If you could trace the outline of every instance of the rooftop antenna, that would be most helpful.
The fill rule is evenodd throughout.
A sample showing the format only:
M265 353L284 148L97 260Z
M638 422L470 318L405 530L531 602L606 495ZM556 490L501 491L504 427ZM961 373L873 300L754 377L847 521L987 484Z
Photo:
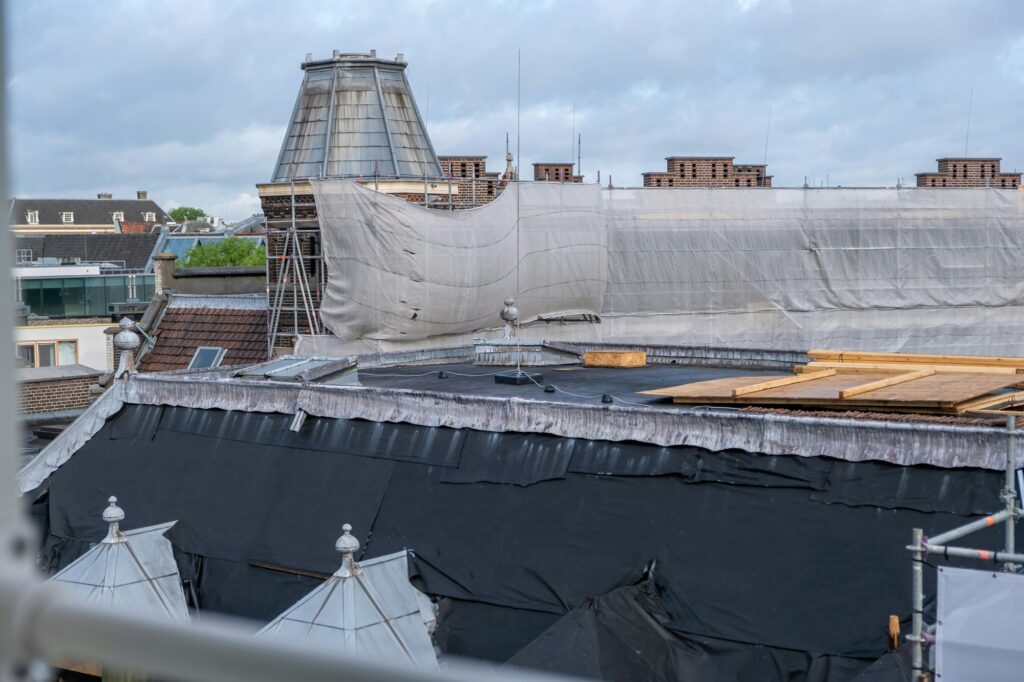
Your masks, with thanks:
M973 87L970 91L969 100L969 105L967 117L965 140L964 158L968 156L969 135L970 131L971 118L973 103Z
M520 279L520 257L520 178L517 169L516 176L516 253L515 276L516 300L521 302ZM517 48L517 145L516 158L517 168L521 161L521 56L521 48ZM521 345L518 332L519 322L518 317L515 322L516 328L516 372L517 378L522 377L521 362Z
M582 180L581 155L581 133L577 133L577 174L581 176L581 182Z
M427 90L425 112L425 119L424 126L429 128L430 112L430 96L431 88L428 82Z
M575 122L575 116L576 112L575 105L575 99L572 102L572 132L570 140L570 162L572 162L574 156L575 146L576 141ZM575 173L571 173L571 175L575 175Z
M543 374L523 371L521 365L522 354L519 327L520 314L516 304L521 301L520 280L520 193L521 179L517 170L515 174L516 228L516 247L515 282L516 298L505 298L505 305L500 314L501 318L506 324L506 335L511 332L515 334L516 369L514 373L496 374L494 378L496 383L519 385L530 383L540 384L543 379ZM517 48L517 130L516 153L517 163L521 163L521 48Z
M772 114L772 106L770 103L769 107L768 118L766 130L763 163L766 167L767 163L767 158L770 129Z

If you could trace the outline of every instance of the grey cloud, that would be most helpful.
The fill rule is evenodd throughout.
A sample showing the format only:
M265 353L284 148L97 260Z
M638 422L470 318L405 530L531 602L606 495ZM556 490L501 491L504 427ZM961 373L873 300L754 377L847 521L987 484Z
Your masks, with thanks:
M768 105L774 108L768 162L778 184L801 184L805 175L837 184L890 184L933 166L935 157L962 153L968 93L975 90L970 152L1003 156L1007 167L1024 167L1024 142L1017 119L1024 103L1024 3L1014 1L823 2L816 0L529 2L147 2L11 3L7 22L9 129L14 192L25 194L127 193L146 187L165 204L192 203L242 218L257 207L254 184L268 179L301 76L298 65L306 51L325 56L332 49L405 53L421 110L429 109L429 127L438 153L488 153L491 167L503 167L505 131L516 133L516 48L522 48L522 163L569 158L572 106L583 137L583 169L589 179L614 175L616 184L638 184L641 171L661 169L666 155L723 153L754 163L762 158Z

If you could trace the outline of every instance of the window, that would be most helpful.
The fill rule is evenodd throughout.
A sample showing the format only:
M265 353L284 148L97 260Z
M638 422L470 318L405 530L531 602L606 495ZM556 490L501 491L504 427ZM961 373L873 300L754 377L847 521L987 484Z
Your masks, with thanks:
M16 252L16 263L18 264L31 263L33 259L32 256L32 249L18 249Z
M112 213L112 220L118 222L124 222L124 213L119 211Z
M156 216L155 212L146 212L142 215L145 222L156 222Z
M219 366L226 352L224 348L218 347L198 347L189 365L188 369L207 368L214 368Z
M76 340L60 340L56 341L41 341L21 343L17 344L16 356L24 366L35 367L62 366L76 364L78 360L78 349Z
M34 225L39 223L39 210L30 210L26 212L26 223Z
M66 212L61 212L61 219L64 224L69 224L74 222L74 213L69 211L64 211Z

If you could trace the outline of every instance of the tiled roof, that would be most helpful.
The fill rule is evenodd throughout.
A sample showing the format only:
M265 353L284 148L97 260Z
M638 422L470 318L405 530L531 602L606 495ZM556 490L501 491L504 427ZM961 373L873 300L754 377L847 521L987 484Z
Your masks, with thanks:
M255 364L267 360L267 310L212 308L168 307L153 333L156 337L156 343L141 363L140 371L151 372L187 369L197 348L204 346L225 348L226 352L220 366Z
M159 233L147 234L126 234L105 233L101 234L68 234L16 235L16 249L30 249L34 260L45 257L64 259L80 259L84 262L124 262L126 268L139 269L145 268L159 238Z
M28 226L27 211L37 210L39 214L38 225L62 225L61 213L67 211L74 212L74 222L66 227L89 225L114 225L113 213L119 212L124 214L124 219L128 221L142 221L146 213L155 213L157 222L167 222L172 220L155 201L147 199L143 200L133 199L128 200L114 199L78 199L14 198L10 210L9 221L12 226Z

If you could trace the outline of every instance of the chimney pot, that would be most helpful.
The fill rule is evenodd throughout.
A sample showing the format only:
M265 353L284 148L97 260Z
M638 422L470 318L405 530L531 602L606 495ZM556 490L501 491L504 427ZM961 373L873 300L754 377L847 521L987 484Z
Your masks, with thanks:
M137 199L140 200L148 200L148 191L140 190L138 191L137 192Z

